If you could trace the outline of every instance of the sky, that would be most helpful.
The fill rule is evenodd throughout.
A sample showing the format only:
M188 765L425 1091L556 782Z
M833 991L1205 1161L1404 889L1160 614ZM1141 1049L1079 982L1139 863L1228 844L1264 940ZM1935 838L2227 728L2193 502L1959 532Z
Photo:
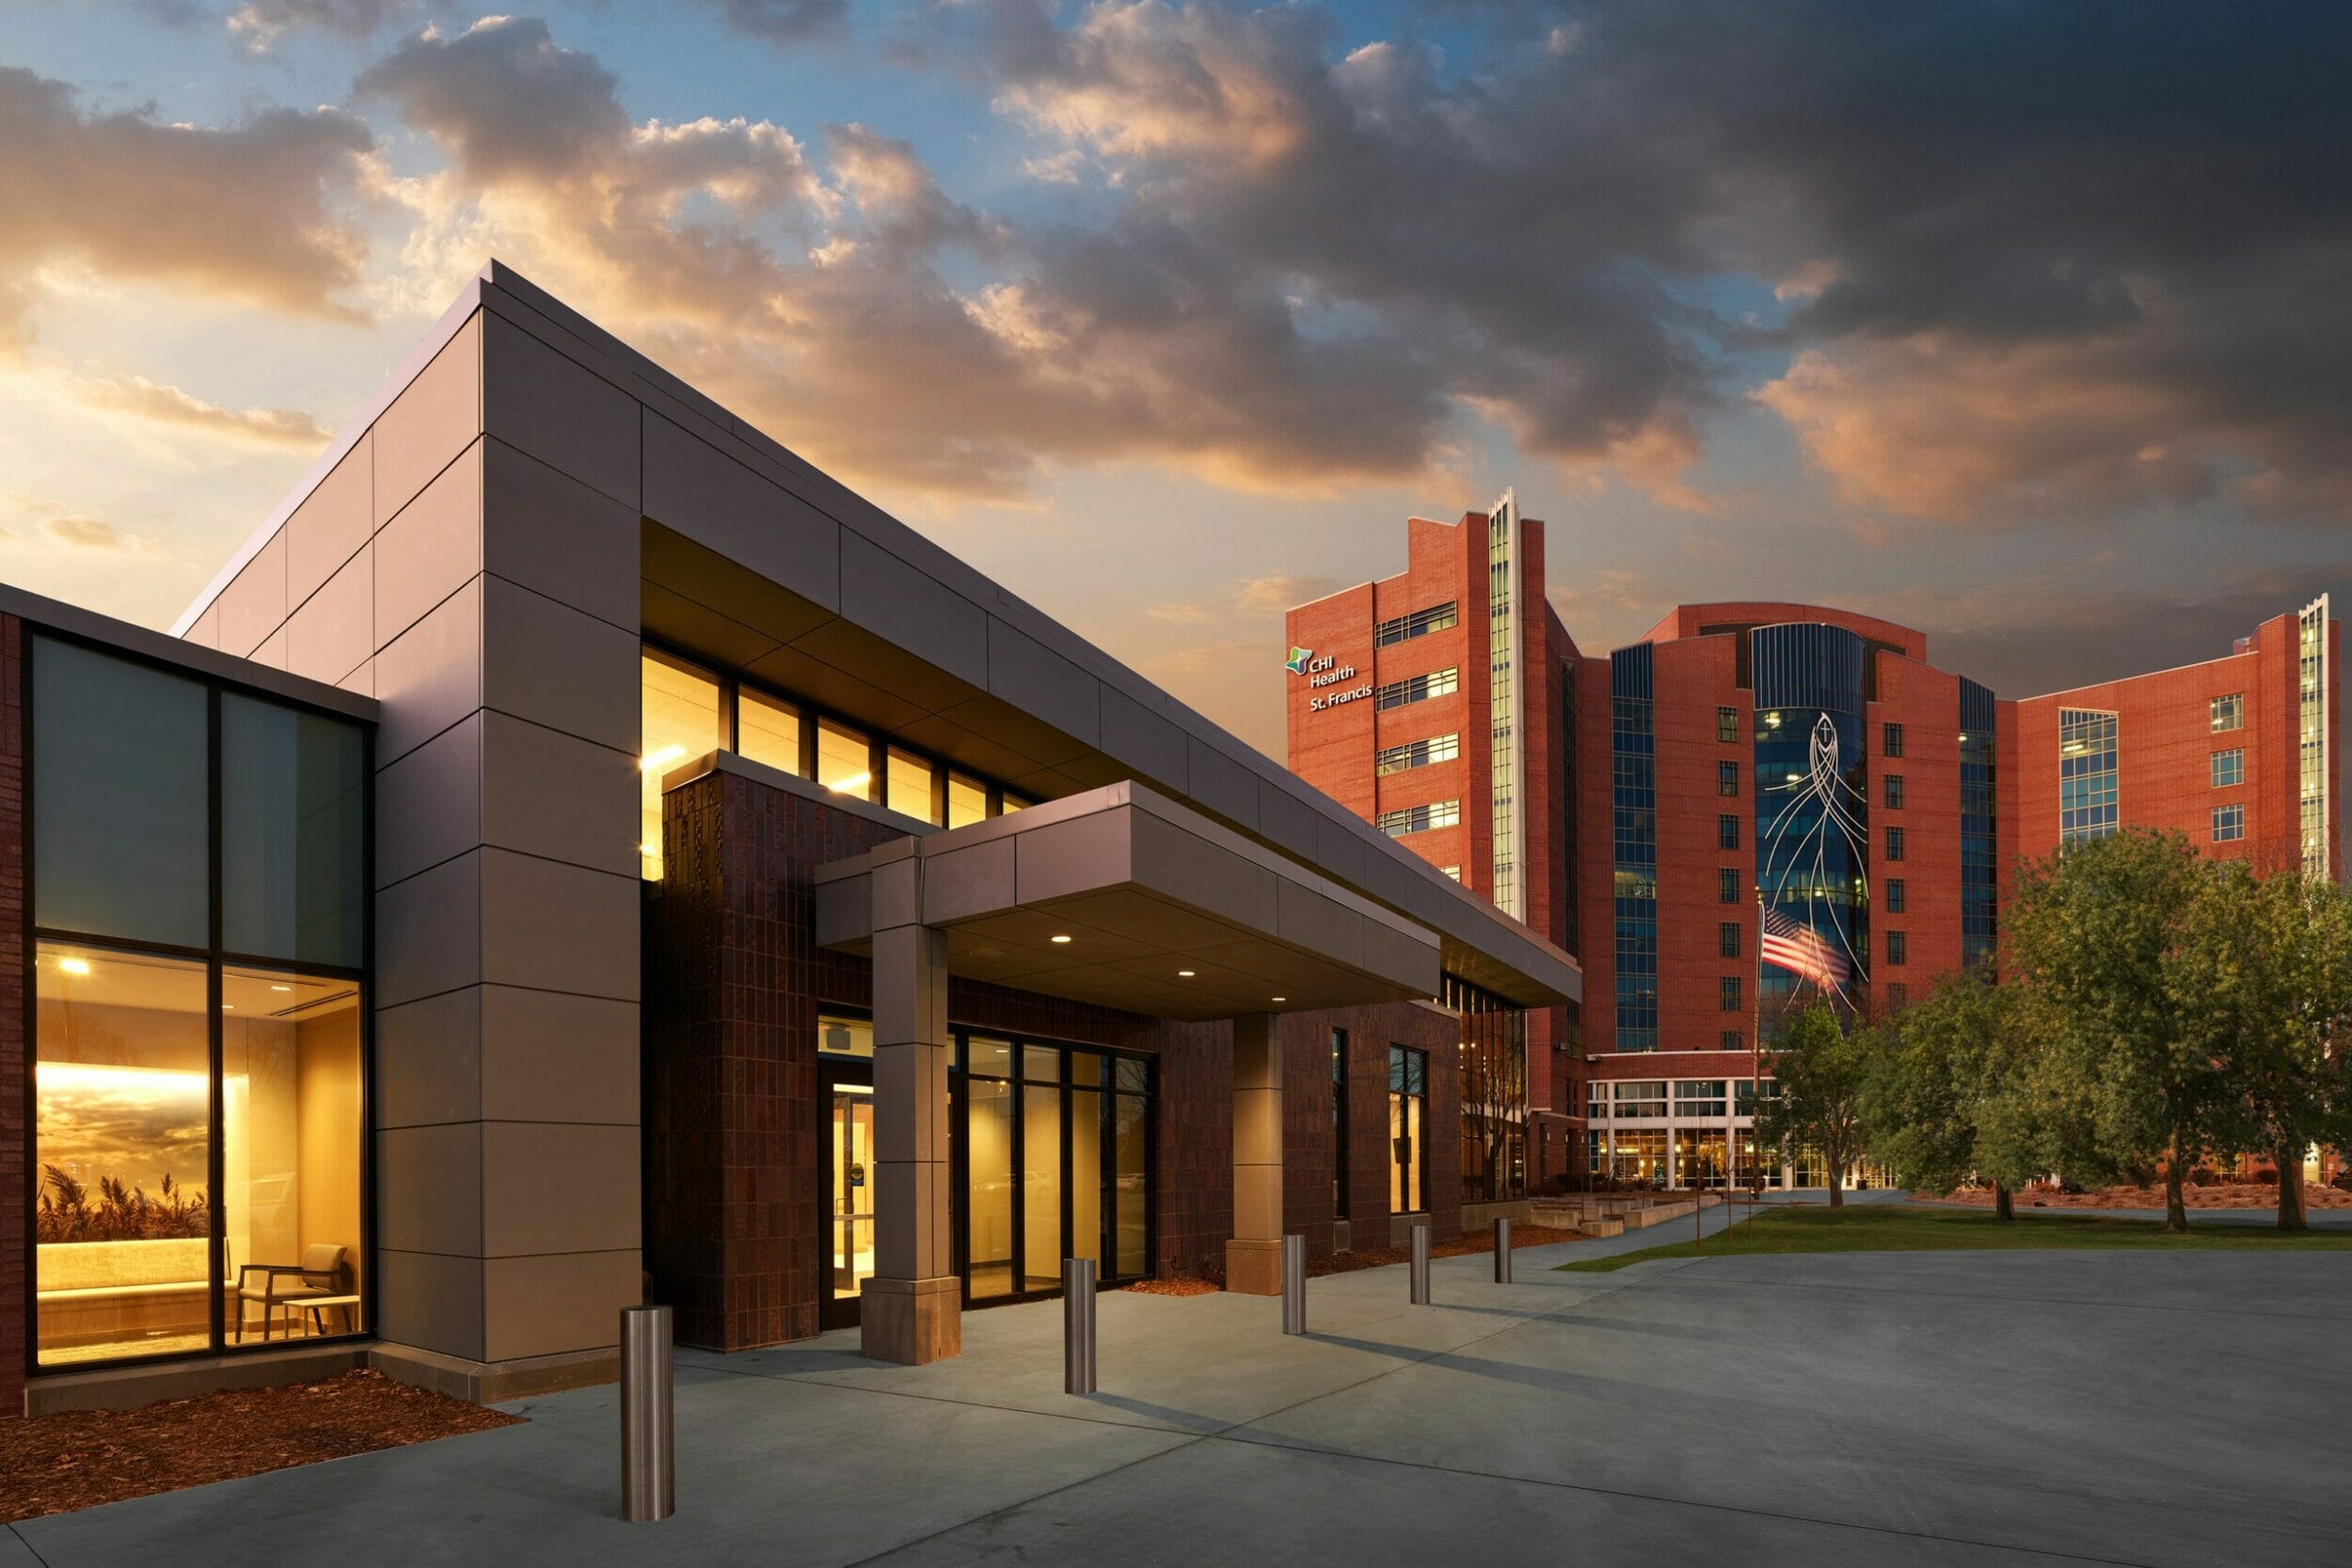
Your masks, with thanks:
M421 0L0 0L0 579L146 624L169 626L488 258L510 264L1084 636L1279 757L1286 607L1404 567L1404 518L1482 509L1507 486L1548 526L1550 599L1585 652L1629 642L1676 603L1756 597L1836 604L1924 629L1931 659L2016 697L2218 656L2259 622L2352 581L2352 6L1723 0L1425 0L1263 7L992 0L570 0L498 15Z

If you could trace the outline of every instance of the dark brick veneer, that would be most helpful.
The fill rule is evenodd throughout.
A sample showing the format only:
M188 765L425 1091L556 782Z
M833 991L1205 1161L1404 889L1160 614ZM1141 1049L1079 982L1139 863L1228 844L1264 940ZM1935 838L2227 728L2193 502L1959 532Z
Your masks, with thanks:
M867 961L815 947L813 871L898 835L891 828L732 772L714 772L667 794L663 816L664 883L645 891L644 1255L656 1299L674 1305L679 1341L725 1351L771 1344L817 1333L819 1251L817 1018L820 1004L870 1006ZM1160 1274L1218 1272L1232 1227L1231 1023L1182 1023L960 980L950 982L951 1019L977 1027L1149 1053L1157 1057L1155 1264ZM1429 1008L1405 1005L1290 1016L1285 1021L1286 1223L1309 1236L1311 1254L1328 1254L1332 1237L1328 1028L1351 1031L1351 1192L1358 1224L1387 1215L1387 1053L1391 1041L1429 1050L1431 1127L1452 1129L1458 1104L1453 1021ZM1459 1232L1456 1139L1432 1138L1429 1194L1441 1238Z

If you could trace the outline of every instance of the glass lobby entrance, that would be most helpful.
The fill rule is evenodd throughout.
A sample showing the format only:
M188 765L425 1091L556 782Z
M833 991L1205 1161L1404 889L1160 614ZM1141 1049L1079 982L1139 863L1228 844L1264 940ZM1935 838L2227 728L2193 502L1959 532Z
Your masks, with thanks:
M1152 1271L1152 1063L1146 1057L958 1028L955 1033L950 1115L952 1227L966 1306L993 1305L1058 1293L1064 1259L1091 1258L1104 1283L1141 1277ZM872 1042L868 1022L828 1013L819 1021L820 1227L819 1322L826 1328L857 1323L860 1289L874 1268Z

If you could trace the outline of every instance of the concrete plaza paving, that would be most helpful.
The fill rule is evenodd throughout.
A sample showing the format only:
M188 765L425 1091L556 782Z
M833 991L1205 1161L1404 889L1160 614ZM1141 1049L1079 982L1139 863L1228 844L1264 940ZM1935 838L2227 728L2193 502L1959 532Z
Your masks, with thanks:
M520 1402L530 1424L26 1522L0 1534L0 1568L128 1568L143 1564L821 1564L1722 1561L1756 1564L2344 1561L2352 1521L2343 1460L2352 1395L2352 1254L2044 1252L1731 1257L1644 1263L1612 1275L1559 1274L1546 1264L1687 1235L1673 1226L1609 1241L1519 1251L1514 1286L1494 1286L1483 1256L1437 1263L1437 1307L1409 1307L1402 1269L1312 1281L1308 1338L1281 1337L1279 1302L1245 1297L1103 1296L1101 1395L1061 1395L1057 1304L969 1314L962 1359L914 1370L863 1362L847 1334L731 1357L682 1352L678 1376L678 1515L656 1526L616 1520L616 1391L589 1389Z

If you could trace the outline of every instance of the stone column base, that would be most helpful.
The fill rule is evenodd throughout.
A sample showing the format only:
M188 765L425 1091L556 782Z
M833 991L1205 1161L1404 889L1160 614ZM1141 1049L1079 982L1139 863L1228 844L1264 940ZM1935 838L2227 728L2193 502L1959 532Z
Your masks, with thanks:
M1232 1239L1226 1243L1226 1290L1232 1292L1279 1297L1282 1291L1281 1243L1279 1239L1269 1241Z
M914 1280L871 1277L863 1282L861 1292L861 1354L866 1358L909 1365L919 1365L961 1355L961 1278L950 1275Z

